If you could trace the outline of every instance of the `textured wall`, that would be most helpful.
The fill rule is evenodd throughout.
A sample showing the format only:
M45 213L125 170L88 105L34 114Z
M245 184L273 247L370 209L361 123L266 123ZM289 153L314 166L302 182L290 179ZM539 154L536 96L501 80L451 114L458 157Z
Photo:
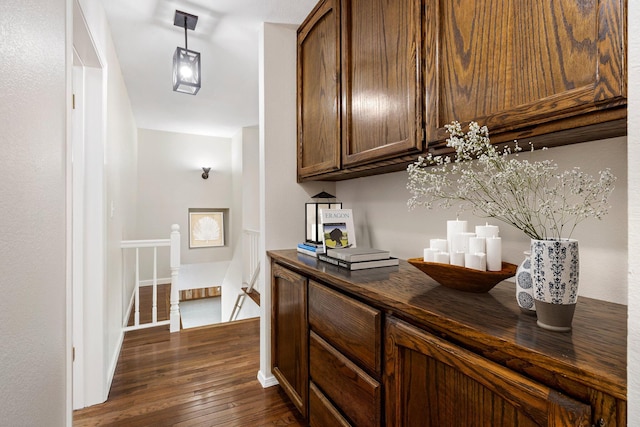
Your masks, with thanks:
M229 221L225 226L229 232L233 229L231 222L234 217L241 214L232 210L232 166L231 139L151 130L138 129L138 219L135 239L157 239L168 238L171 224L176 223L180 225L181 235L181 258L183 263L193 263L231 260L233 253L233 243L237 236L225 235L225 247L189 249L188 208L215 208L228 209L229 215L225 220ZM212 167L207 181L201 178L201 167ZM168 277L167 269L158 277Z
M0 234L0 271L2 295L0 299L0 376L3 385L0 389L0 424L16 426L65 425L66 356L65 195L66 98L65 39L66 0L3 0L0 10L0 90L2 94L0 105L0 166L0 218L2 230Z
M626 304L627 298L627 180L626 137L602 140L519 154L535 160L550 159L559 165L560 170L570 169L575 166L588 173L597 174L600 169L609 167L617 177L616 187L609 201L612 207L608 215L601 220L589 219L579 224L572 237L578 239L580 244L580 295ZM428 209L420 207L408 212L406 203L410 195L406 188L408 173L400 172L346 181L337 183L337 195L346 207L353 208L358 236L358 244L370 242L371 246L390 249L396 257L405 258L421 256L423 247L428 247L429 238L446 238L446 220L456 219L456 210ZM530 240L520 231L504 223L489 219L490 224L499 225L503 244L503 260L519 265L523 258L523 251L528 250ZM465 213L459 217L468 221L470 226L484 224L486 220Z

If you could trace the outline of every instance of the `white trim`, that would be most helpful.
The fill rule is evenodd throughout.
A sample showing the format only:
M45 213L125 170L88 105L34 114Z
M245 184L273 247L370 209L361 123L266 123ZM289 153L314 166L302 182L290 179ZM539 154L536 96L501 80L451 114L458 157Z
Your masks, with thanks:
M118 340L116 347L116 351L112 355L107 374L107 383L109 386L109 390L112 383L120 354L122 347L124 339L124 331L121 331Z
M73 423L73 348L74 344L73 327L73 290L72 273L73 269L72 256L72 237L71 228L73 223L72 208L72 188L71 149L73 141L72 136L73 125L71 112L72 106L72 100L70 94L73 90L73 82L72 78L73 66L73 7L72 0L65 0L65 15L66 19L65 28L66 76L65 101L66 121L65 149L66 175L66 255L66 281L65 286L66 336L65 340L66 350L65 377L65 415L64 422L66 427L72 427Z
M121 248L125 249L130 248L137 248L160 247L169 247L171 242L170 239L156 239L154 240L126 240L121 242Z
M279 385L279 383L276 378L272 375L265 377L265 376L262 371L258 371L257 378L263 388L267 388Z

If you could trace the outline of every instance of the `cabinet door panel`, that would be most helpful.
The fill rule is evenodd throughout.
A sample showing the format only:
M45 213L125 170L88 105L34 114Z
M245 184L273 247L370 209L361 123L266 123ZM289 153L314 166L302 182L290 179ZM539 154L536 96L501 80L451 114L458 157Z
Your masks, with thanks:
M590 426L591 408L587 405L572 399L503 367L396 319L390 318L386 322L385 369L386 413L388 426L420 425L425 426L450 426L467 425L492 427L505 426Z
M422 129L421 60L421 0L342 0L342 74L343 130L342 136L343 166L356 165L408 153L422 149Z
M340 42L339 34L340 18L340 9L337 4L337 0L327 0L318 5L298 30L298 65L297 69L298 111L298 179L336 170L340 168Z
M626 93L623 1L617 0L561 0L550 2L534 2L523 0L462 0L457 2L441 1L428 3L426 9L427 42L426 47L427 62L437 57L437 65L427 69L431 76L427 77L428 121L432 126L427 126L429 142L446 138L443 126L454 120L465 122L473 120L486 124L493 133L530 126L626 104Z
M278 382L304 417L307 413L308 371L308 339L307 316L307 282L305 278L276 264L272 264L272 371Z

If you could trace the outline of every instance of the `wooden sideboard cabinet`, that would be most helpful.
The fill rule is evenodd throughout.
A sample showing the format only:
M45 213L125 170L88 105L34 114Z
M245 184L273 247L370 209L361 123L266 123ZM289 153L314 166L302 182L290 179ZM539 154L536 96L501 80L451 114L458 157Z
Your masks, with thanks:
M590 427L591 409L589 405L570 398L557 391L533 381L513 371L390 316L386 321L385 368L387 399L387 426L420 426L424 427L459 426L493 427L530 426L579 426Z
M268 251L272 264L273 319L272 330L273 371L281 385L312 426L433 426L520 427L541 426L622 427L626 425L626 308L621 305L579 297L571 333L552 332L537 327L535 317L521 312L515 300L515 284L503 281L489 292L482 294L467 293L440 286L428 276L402 260L399 266L351 272L292 250Z
M271 345L272 371L280 385L303 416L307 416L308 398L308 357L309 343L307 311L307 278L290 270L274 264L272 268L271 290L272 294L272 324Z

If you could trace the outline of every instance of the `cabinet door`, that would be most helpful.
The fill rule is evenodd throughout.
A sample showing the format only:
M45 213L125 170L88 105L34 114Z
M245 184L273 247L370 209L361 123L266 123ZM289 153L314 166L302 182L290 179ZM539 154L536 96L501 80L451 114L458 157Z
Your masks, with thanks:
M444 141L447 135L443 126L454 120L465 122L473 120L488 126L493 135L521 130L521 136L531 136L558 130L594 124L626 117L626 106L625 21L625 2L620 0L565 0L543 1L515 0L459 0L427 2L425 19L427 78L426 90L427 108L427 141Z
M342 0L342 93L343 109L342 130L343 166L347 167L420 151L422 147L422 115L423 107L421 85L422 80L421 59L422 23L421 6L422 0Z
M298 30L297 100L298 146L297 160L298 164L298 180L308 177L340 169L340 40L339 35L340 27L340 11L337 0L325 0L316 7Z
M272 346L272 372L286 393L303 416L307 416L308 388L308 342L309 344L307 321L307 282L306 278L276 264L272 264L272 332L271 336Z
M572 399L503 367L396 319L389 317L386 324L385 367L385 382L387 426L474 426L478 427L519 426L590 426L591 408L587 405Z

